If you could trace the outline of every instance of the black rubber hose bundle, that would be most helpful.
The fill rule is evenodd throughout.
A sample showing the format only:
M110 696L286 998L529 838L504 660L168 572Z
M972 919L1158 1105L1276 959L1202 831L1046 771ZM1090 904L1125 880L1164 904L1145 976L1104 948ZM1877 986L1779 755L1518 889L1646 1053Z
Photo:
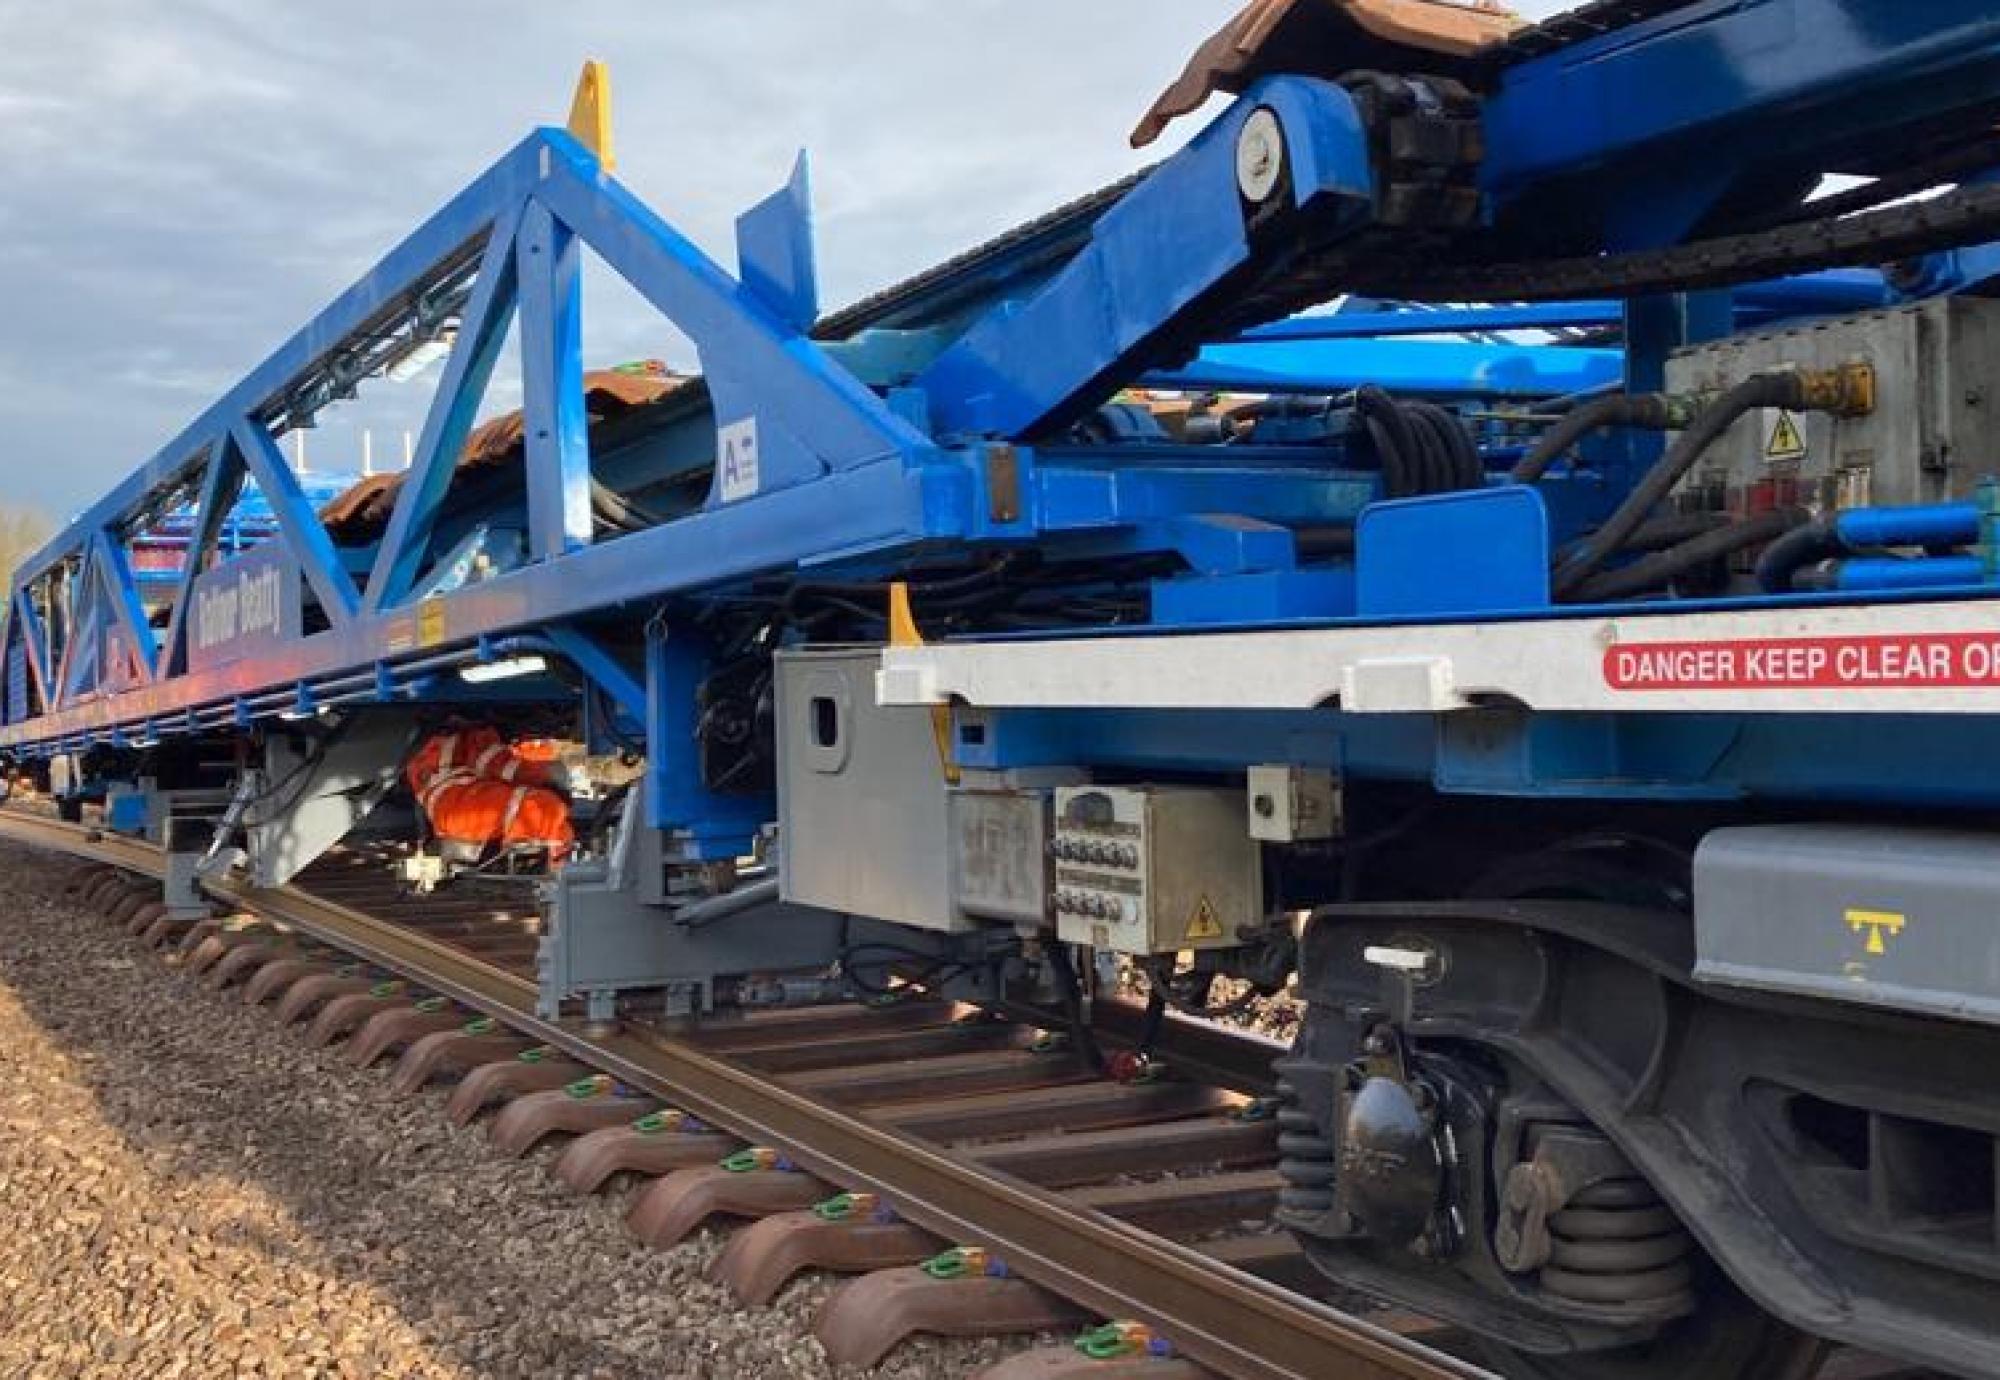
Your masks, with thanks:
M1664 589L1674 580L1736 553L1783 539L1810 526L1810 514L1799 508L1785 508L1713 528L1619 568L1593 576L1576 588L1573 598L1580 602L1601 602L1632 597Z
M1636 427L1654 430L1669 429L1673 412L1667 396L1659 394L1617 395L1592 400L1574 409L1547 430L1511 472L1514 482L1526 484L1538 482L1550 466L1586 436L1599 430L1620 427Z
M1396 499L1477 488L1485 482L1484 468L1471 436L1455 415L1432 403L1396 400L1378 386L1367 385L1355 392L1354 405L1382 463L1386 497Z
M1553 591L1557 600L1570 600L1635 533L1717 439L1746 414L1760 408L1804 409L1807 405L1805 382L1796 372L1779 372L1756 375L1736 386L1703 411L1679 436L1604 524L1584 539L1554 574Z

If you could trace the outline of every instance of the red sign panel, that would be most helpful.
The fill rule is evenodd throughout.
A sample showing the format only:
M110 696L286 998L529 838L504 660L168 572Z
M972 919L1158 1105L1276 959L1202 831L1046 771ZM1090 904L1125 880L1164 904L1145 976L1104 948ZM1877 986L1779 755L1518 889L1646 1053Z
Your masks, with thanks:
M2000 634L1914 634L1899 635L1638 643L1613 646L1604 653L1603 675L1613 690L1639 692L1798 690L1880 690L1974 688L2000 688Z

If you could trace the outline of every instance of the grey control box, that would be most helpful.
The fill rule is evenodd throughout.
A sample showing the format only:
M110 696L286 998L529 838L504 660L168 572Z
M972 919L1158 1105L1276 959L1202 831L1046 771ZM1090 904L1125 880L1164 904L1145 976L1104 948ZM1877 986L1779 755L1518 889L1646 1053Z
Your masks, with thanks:
M1732 337L1677 352L1667 364L1667 387L1675 393L1720 392L1762 372L1784 369L1834 369L1865 363L1875 372L1875 406L1867 415L1843 417L1769 409L1749 414L1718 439L1682 485L1682 494L1708 509L1738 508L1747 503L1799 504L1825 511L1860 506L1930 503L1966 497L2000 459L2000 301L1950 297L1797 327Z
M968 932L993 923L1046 929L1051 907L1051 773L967 772L961 785L951 783L930 709L879 706L873 695L879 648L786 651L777 658L781 886L786 901L937 931Z
M1068 786L1055 791L1055 905L1059 938L1105 951L1141 955L1233 946L1240 942L1239 931L1263 921L1261 849L1247 833L1245 794L1240 790L1170 786Z

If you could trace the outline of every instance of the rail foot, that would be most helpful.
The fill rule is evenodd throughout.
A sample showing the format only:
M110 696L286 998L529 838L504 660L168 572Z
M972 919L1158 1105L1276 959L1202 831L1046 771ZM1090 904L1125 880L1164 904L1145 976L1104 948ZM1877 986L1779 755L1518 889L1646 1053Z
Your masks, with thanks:
M445 1107L448 1118L458 1125L468 1124L488 1106L496 1102L509 1102L522 1096L544 1090L559 1089L576 1080L589 1076L591 1071L579 1063L561 1057L547 1046L533 1046L509 1059L484 1064L471 1070L453 1091Z
M767 1305L797 1274L814 1269L847 1274L864 1273L917 1264L936 1255L946 1244L928 1232L905 1222L868 1216L831 1220L810 1209L768 1216L734 1233L710 1269L710 1277L723 1285L744 1305Z
M433 1080L458 1075L487 1064L505 1063L534 1046L533 1041L506 1033L489 1020L480 1019L450 1030L419 1037L404 1051L391 1077L391 1092L397 1097L407 1097L418 1093Z
M977 1273L942 1279L919 1266L874 1272L846 1284L828 1299L815 1323L815 1333L834 1365L873 1368L907 1337L921 1333L949 1336L1009 1335L1077 1326L1089 1320L1087 1312L1027 1281L1009 1276Z
M659 1102L620 1094L611 1080L601 1075L588 1075L562 1087L527 1093L510 1102L493 1121L489 1134L496 1150L513 1157L522 1156L551 1134L578 1135L603 1128L624 1125L660 1108Z
M1214 1380L1214 1373L1192 1361L1172 1356L1136 1355L1095 1359L1075 1346L1035 1348L977 1372L972 1380Z
M626 1219L627 1228L640 1240L657 1247L670 1247L685 1239L713 1215L756 1218L805 1209L829 1196L835 1190L817 1177L789 1168L739 1170L712 1164L704 1167L681 1169L651 1184L639 1195Z
M596 1193L624 1172L653 1177L712 1164L740 1148L742 1142L724 1133L702 1128L700 1123L673 1113L661 1113L627 1125L602 1128L580 1136L565 1149L555 1164L552 1172L570 1188L581 1193ZM673 1129L676 1124L688 1129Z

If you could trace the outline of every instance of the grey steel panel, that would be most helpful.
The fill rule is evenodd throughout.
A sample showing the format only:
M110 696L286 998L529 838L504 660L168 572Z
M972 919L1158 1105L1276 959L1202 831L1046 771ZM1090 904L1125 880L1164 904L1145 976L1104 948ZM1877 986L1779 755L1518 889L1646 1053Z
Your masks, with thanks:
M888 920L921 929L957 932L975 929L978 922L958 913L953 900L952 829L946 782L930 713L924 709L877 707L874 684L879 649L788 651L777 658L778 734L782 893L786 901Z
M2000 1023L2000 835L1845 824L1728 828L1709 834L1698 850L1695 866L1697 978L1705 982L1783 992L1989 1023Z

